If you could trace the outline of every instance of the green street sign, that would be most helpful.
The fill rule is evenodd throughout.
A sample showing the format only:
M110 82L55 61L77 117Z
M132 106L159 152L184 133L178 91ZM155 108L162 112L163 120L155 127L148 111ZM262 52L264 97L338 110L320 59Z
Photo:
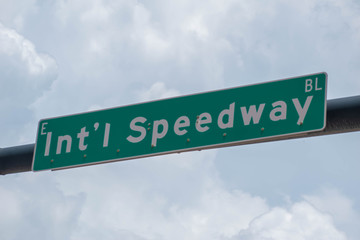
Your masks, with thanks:
M33 164L33 171L74 167L150 156L211 148L231 146L245 142L254 142L266 139L275 139L280 137L314 131L319 131L325 128L326 118L326 99L327 73L318 73L310 75L263 83L155 101L85 113L54 118L44 119L39 122Z

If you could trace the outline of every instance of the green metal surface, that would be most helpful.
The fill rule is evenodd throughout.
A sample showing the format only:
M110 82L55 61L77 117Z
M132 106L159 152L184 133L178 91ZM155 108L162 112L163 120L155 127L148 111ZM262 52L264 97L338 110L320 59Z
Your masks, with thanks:
M73 167L163 154L217 147L224 147L245 141L262 139L313 131L319 131L325 128L327 73L318 73L310 75L240 87L173 98L92 112L41 120L39 124L33 162L33 171Z

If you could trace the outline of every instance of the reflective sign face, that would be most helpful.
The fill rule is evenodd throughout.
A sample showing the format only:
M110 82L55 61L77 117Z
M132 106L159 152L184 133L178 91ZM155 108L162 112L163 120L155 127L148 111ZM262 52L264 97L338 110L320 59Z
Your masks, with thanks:
M276 138L281 136L321 130L325 127L326 117L326 99L327 73L319 73L311 75L222 90L191 95L121 107L55 118L44 119L39 122L33 165L34 171L72 167L121 160L178 152L228 146L248 141L252 142L266 138Z

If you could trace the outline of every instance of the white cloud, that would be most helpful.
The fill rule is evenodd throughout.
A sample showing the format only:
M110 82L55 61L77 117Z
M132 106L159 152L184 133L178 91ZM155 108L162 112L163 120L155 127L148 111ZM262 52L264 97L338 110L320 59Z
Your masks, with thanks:
M20 208L21 200L17 194L11 189L6 189L3 187L0 188L0 193L2 197L2 203L0 207L0 211L2 212L0 220L0 224L2 227L0 237L4 239L11 239L16 234L9 231L6 230L8 229L13 229L11 228L20 222L18 221L22 218L22 213Z
M350 0L339 3L335 1L306 1L301 3L280 1L268 2L209 1L196 3L188 1L166 3L161 1L155 1L150 4L142 1L116 2L95 0L71 2L59 1L52 5L55 13L48 26L62 31L56 31L49 28L47 32L62 44L56 48L61 49L57 55L67 72L56 89L47 95L44 102L54 104L49 101L50 97L67 94L71 97L73 89L78 89L77 82L94 81L124 89L118 95L125 95L133 85L127 82L139 83L159 81L182 92L230 86L257 81L262 81L327 70L332 81L330 85L330 97L345 95L344 91L357 92L360 85L351 79L351 74L359 75L356 66L358 62L356 47L359 41L359 14L355 2ZM107 88L99 87L95 93L90 89L85 90L90 94L103 96ZM111 105L91 102L86 106L76 106L79 110L95 104ZM343 62L351 69L339 69ZM107 102L125 101L119 97ZM108 101L95 97L96 101ZM37 19L32 15L34 25ZM42 12L39 4L37 11ZM79 102L83 105L88 103L84 101ZM115 95L107 93L109 97Z
M1 120L0 125L0 130L2 133L1 146L8 146L17 143L20 135L26 131L25 125L32 121L32 115L28 108L31 104L47 90L55 79L57 75L57 66L55 60L48 55L37 52L33 43L14 30L6 27L0 23L0 79L1 83L0 94L0 110L6 113Z
M36 1L34 0L30 0L25 2L19 1L2 1L1 3L0 14L0 22L1 22L7 26L14 28L18 31L22 30L24 24L24 20L28 17L37 12Z
M48 178L48 174L36 175L30 174L24 174L21 178L18 176L10 176L2 180L2 185L0 191L2 198L0 222L0 239L69 239L77 225L78 218L84 201L84 195L80 193L76 195L65 195L57 188L57 183Z
M292 205L288 210L277 206L267 213L253 220L248 229L240 234L238 239L251 240L251 239L262 240L284 240L289 239L300 240L315 239L332 240L330 239L339 240L343 240L347 239L345 234L337 229L334 225L333 220L329 215L321 213L308 203L306 202L299 202Z
M189 19L187 24L184 24L184 29L185 31L194 32L200 40L206 41L207 37L209 36L209 32L206 26L205 25L203 20L201 16L194 16L193 18Z
M16 7L12 2L0 9L0 20L18 31L0 25L0 74L2 81L0 108L6 114L1 122L2 146L16 142L20 131L22 141L34 141L35 122L40 118L116 106L219 88L225 86L234 86L328 70L329 76L330 97L358 94L360 88L359 81L354 80L359 74L359 7L355 1L233 1L104 1L59 1L46 5L40 2L31 7ZM293 168L258 162L263 167L253 166L254 173L247 168L245 163L252 160L252 154L230 158L242 161L240 166L254 178L242 178L249 190L233 189L223 182L214 166L215 151L203 151L48 173L29 174L16 181L11 177L0 186L0 192L4 201L2 223L6 223L2 229L3 238L24 239L45 231L44 239L275 239L346 239L344 232L355 239L358 233L353 226L345 227L352 220L359 220L351 200L335 192L307 195L304 200L285 207L279 205L273 208L266 202L267 197L252 193L250 180L256 180L264 186L270 186L267 192L277 191L276 182L296 183L292 193L302 195L305 191L300 182L304 177L296 174L298 168L309 168L299 163ZM271 172L275 168L285 169L283 175L271 176L267 179L258 177L258 171ZM284 157L289 149L279 149L277 157ZM43 51L50 52L56 59L37 51L40 46ZM29 231L13 232L20 226ZM6 186L12 179L15 185ZM57 70L60 76L55 81ZM317 179L314 174L308 179Z
M0 23L0 58L2 74L2 78L9 79L9 82L22 81L27 84L24 88L26 87L30 90L37 90L39 87L42 91L44 87L48 87L51 82L48 77L54 77L56 74L57 67L53 58L45 54L38 53L35 49L35 47L32 42L22 36L14 30L5 27ZM17 79L21 73L26 77L22 79ZM21 87L21 85L17 87Z
M186 234L183 238L190 239L225 239L230 238L238 234L242 230L247 228L252 219L262 214L268 210L265 200L237 190L235 191L227 191L224 189L213 186L203 192L198 205L191 208L183 207L175 208L175 218L179 221L175 224L179 224L183 226Z
M174 97L179 95L179 93L177 90L173 89L167 89L164 83L162 82L155 82L150 88L146 90L142 90L142 91L138 93L140 101L147 101L159 99L166 98Z
M108 23L109 19L109 16L112 14L113 10L109 5L105 5L102 1L98 0L90 2L91 3L87 5L82 5L87 7L87 10L83 12L84 13L80 16L80 20L84 22L91 22L92 24L107 23Z
M216 151L202 151L189 153L177 154L155 158L147 158L134 161L127 161L112 164L111 170L105 166L89 167L73 170L56 172L56 177L61 189L68 195L76 195L82 192L86 193L86 201L83 206L77 230L72 237L76 239L96 239L100 236L105 235L110 239L117 237L128 239L219 239L232 237L242 229L246 229L251 220L269 210L265 200L238 190L227 190L218 178L213 163ZM89 178L98 179L90 185L88 184Z
M4 216L0 217L0 222L7 222L1 233L5 236L12 236L14 240L23 238L22 232L15 232L11 230L20 226L25 230L31 229L29 237L41 233L44 238L61 239L157 239L211 239L273 240L291 239L300 240L315 239L344 240L348 237L336 224L337 215L316 208L307 201L317 202L320 198L328 209L344 206L348 215L354 214L354 209L347 209L348 199L343 195L324 196L320 193L311 197L306 197L306 201L291 203L287 206L277 206L272 208L267 204L266 199L236 189L231 190L226 187L217 174L213 161L217 155L215 150L178 154L114 163L107 165L93 166L53 172L34 173L21 176L11 176L5 181L8 185L0 188L3 198ZM28 223L28 219L32 219L33 224ZM19 185L19 181L25 181L23 184ZM12 190L16 185L17 191Z
M336 225L347 233L350 239L357 239L360 234L360 231L358 227L360 223L360 216L356 211L354 207L354 202L336 189L323 188L319 193L312 195L305 195L304 198L306 200L319 210L324 213L328 214L332 216Z

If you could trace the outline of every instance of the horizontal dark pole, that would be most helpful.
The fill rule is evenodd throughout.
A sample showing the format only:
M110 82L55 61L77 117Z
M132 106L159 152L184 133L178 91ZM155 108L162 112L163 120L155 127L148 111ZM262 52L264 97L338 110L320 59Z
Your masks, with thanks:
M15 173L31 171L33 154L34 150L34 144L29 144L25 145L17 146L5 148L0 149L0 174L3 175L13 173Z
M278 137L271 139L249 141L235 145L242 145L254 143L273 141L307 137L318 136L341 133L360 131L360 96L354 96L350 97L328 100L327 103L327 115L326 128L322 131L282 137ZM17 173L31 171L34 148L34 144L29 144L27 145L17 146L0 149L0 175L4 175L13 173Z

